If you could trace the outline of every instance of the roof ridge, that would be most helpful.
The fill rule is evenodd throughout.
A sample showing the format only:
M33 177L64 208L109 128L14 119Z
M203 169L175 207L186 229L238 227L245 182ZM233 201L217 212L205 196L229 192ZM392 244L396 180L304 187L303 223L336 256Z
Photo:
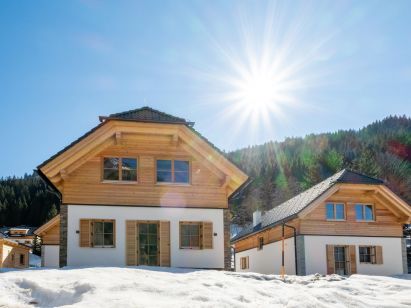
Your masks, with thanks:
M127 111L120 112L118 113L110 114L109 117L115 117L123 115L130 114L136 112L147 110L153 112L158 113L164 116L170 117L176 120L178 120L184 122L188 122L186 119L172 115L168 113L158 110L148 106L144 106L139 108L129 110Z

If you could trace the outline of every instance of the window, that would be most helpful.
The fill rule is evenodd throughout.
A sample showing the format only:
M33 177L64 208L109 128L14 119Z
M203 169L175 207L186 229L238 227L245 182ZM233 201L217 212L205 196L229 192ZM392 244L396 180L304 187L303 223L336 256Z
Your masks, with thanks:
M369 205L360 204L356 204L355 207L356 219L360 221L374 221L374 215L373 206L368 204Z
M137 158L125 158L105 157L103 164L103 180L118 181L137 181Z
M189 169L190 171L189 161L185 160L157 160L157 182L162 183L189 183L190 178L189 177Z
M264 238L263 237L259 237L258 240L258 248L256 249L260 250L263 249L264 242Z
M198 249L202 247L200 247L200 242L201 222L180 222L180 248L194 249Z
M25 255L24 254L20 254L20 258L19 259L20 265L25 265Z
M113 247L114 245L114 222L112 221L93 221L93 231L92 235L93 239L93 246L96 247Z
M241 257L240 260L240 265L241 269L249 269L249 258L248 256L246 257Z
M376 247L374 246L360 246L359 249L359 257L360 263L368 263L375 264L376 262Z
M172 182L172 161L170 160L157 160L157 182Z
M189 162L187 161L179 160L175 160L174 163L174 182L179 183L189 183Z
M326 206L326 216L327 220L345 220L345 205L342 203L327 203Z

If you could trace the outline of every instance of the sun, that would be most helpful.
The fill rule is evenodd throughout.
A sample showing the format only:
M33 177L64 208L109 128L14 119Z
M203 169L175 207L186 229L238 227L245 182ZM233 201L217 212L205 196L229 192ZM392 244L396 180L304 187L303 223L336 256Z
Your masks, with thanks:
M238 92L238 97L240 103L255 111L265 110L266 108L275 103L276 93L275 78L263 71L259 71L257 72L252 72L240 80L238 87L234 90Z

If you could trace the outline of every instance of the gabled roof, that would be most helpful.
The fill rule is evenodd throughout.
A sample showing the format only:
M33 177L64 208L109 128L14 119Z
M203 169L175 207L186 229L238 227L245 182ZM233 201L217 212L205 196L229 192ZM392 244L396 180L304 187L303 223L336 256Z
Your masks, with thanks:
M341 183L360 184L379 185L384 183L383 181L357 172L346 169L344 169L292 198L266 212L262 217L261 223L254 227L253 227L252 223L248 225L240 232L232 238L232 242L252 233L254 233L280 222L290 220L296 217L296 215L311 204L336 184Z
M166 123L173 123L182 124L190 126L194 126L194 122L190 122L185 119L168 114L154 109L146 106L141 108L131 110L123 112L112 114L106 117L104 116L100 116L100 121L103 121L109 119L126 120L143 122Z
M47 160L37 167L38 174L46 183L61 195L61 185L63 178L68 175L98 152L113 144L116 144L121 137L122 132L126 133L137 131L144 132L146 123L158 123L165 124L164 129L159 130L159 134L169 135L171 138L182 141L182 145L186 150L199 157L209 168L215 172L219 173L225 187L228 187L228 197L232 196L244 187L243 183L247 181L248 177L241 169L228 159L225 154L218 149L192 127L194 123L148 107L143 107L138 109L117 113L104 117L100 117L100 124ZM126 124L122 121L139 122L146 122L133 125Z
M50 220L35 230L34 233L35 234L40 236L45 233L52 228L60 223L60 214L58 214Z
M19 247L23 248L27 250L31 250L32 248L24 244L19 243L16 241L14 241L4 237L0 237L0 244L4 244L10 246Z

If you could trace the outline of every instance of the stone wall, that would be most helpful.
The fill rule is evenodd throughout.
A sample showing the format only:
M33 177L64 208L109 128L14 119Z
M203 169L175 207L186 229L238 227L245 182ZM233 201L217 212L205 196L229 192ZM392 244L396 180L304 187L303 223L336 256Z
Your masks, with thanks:
M61 204L60 207L60 241L59 262L59 267L63 267L67 265L67 224L68 206L65 204Z
M223 218L224 216L224 264L225 270L232 270L231 267L231 261L232 263L231 257L230 236L230 225L231 221L230 220L231 216L230 211L229 209L224 209Z

